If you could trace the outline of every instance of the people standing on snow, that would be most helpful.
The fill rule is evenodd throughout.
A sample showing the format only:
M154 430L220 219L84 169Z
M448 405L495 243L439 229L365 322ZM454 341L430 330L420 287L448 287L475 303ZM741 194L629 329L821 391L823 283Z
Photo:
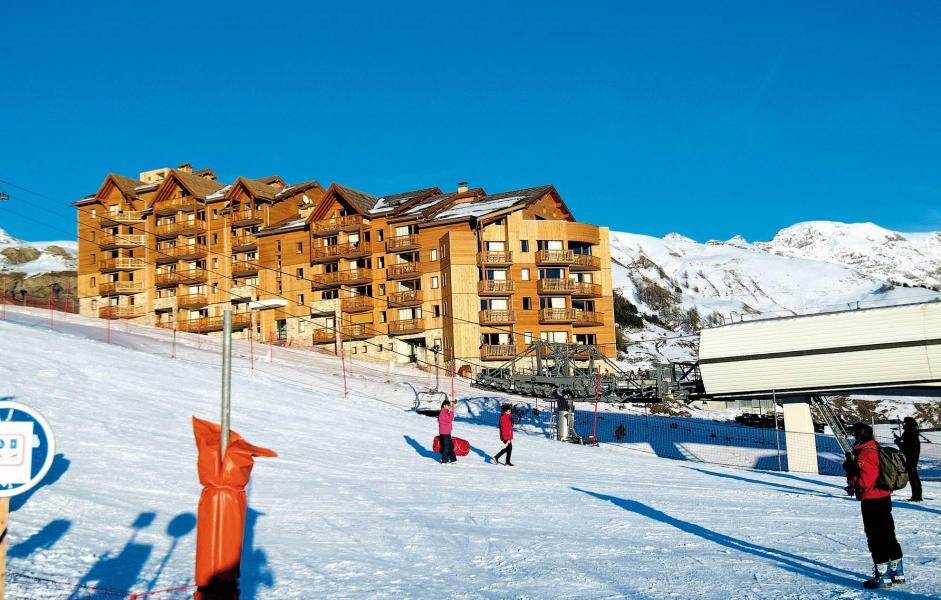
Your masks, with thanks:
M895 436L895 443L905 457L906 461L906 468L909 478L912 495L909 501L919 502L923 501L922 488L919 476L917 470L917 465L920 454L920 439L917 421L912 417L906 417L903 421L903 426L904 430L901 436Z
M456 459L452 437L452 431L454 416L454 407L449 400L444 400L441 407L438 417L438 421L439 437L441 453L441 460L442 464L452 463L457 462Z
M493 464L499 464L499 458L505 454L506 457L505 462L505 466L514 466L511 460L513 432L513 424L511 414L512 406L508 403L504 403L501 408L502 412L499 418L499 428L500 438L504 445L502 449L497 454L492 457Z
M878 445L873 436L873 431L870 425L860 422L853 425L853 434L855 441L852 452L844 463L849 485L848 489L861 501L861 510L864 528L873 562L873 577L863 583L865 588L882 588L905 582L903 567L902 550L896 538L894 522L892 515L891 491L876 487L880 467Z

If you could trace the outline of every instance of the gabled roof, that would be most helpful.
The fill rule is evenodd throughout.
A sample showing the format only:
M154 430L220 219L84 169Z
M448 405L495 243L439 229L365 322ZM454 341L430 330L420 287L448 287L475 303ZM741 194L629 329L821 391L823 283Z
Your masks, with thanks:
M306 219L300 217L295 215L281 220L267 227L265 227L255 233L255 237L270 235L278 233L283 233L296 230L301 230L305 228L307 223Z
M331 186L335 193L344 199L359 213L365 215L374 207L378 200L378 198L364 192L339 184L334 183Z
M196 198L205 199L209 195L224 187L224 184L218 182L205 177L174 169L166 180L167 181L175 177L180 184Z
M437 195L441 194L441 190L436 187L386 195L379 198L377 202L370 211L373 214L383 214L395 211L402 207L421 200Z
M279 190L275 187L250 179L239 177L233 184L233 189L237 188L240 186L244 187L254 198L259 199L274 200Z
M285 187L278 192L276 197L280 199L281 198L289 197L306 191L313 188L322 188L318 181L314 180L310 180L308 181L292 184Z
M549 193L570 213L552 184L535 187L486 195L474 200L455 203L446 202L439 204L440 208L435 210L430 214L426 214L426 221L435 222L457 221L473 218L481 219L511 212L527 207Z
M111 172L108 176L121 191L126 196L133 198L137 198L137 192L135 188L145 185L144 182L128 177L112 173Z
M276 184L282 187L286 186L286 182L279 176L274 175L258 178L253 178L253 180L263 184L270 185L274 185Z

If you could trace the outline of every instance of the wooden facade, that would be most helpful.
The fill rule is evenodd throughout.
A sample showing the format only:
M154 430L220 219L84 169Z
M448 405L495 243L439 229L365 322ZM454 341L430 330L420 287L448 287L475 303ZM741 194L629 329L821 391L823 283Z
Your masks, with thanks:
M223 308L235 310L239 330L261 341L314 346L385 360L434 360L432 349L438 348L441 361L493 366L521 351L531 339L598 345L607 356L615 356L615 334L608 229L576 222L552 185L489 195L481 189L460 188L451 194L432 188L377 197L336 183L325 190L315 182L290 186L276 177L253 180L241 177L228 186L218 182L210 170L194 171L186 165L142 174L144 182L110 174L97 193L74 204L79 208L79 281L83 314L140 321L190 331L219 332Z

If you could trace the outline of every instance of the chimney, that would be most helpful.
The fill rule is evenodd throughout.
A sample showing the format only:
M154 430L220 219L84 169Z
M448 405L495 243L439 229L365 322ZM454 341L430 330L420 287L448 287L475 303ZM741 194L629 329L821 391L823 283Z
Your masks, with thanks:
M309 217L310 213L315 209L315 205L305 193L302 200L299 204L299 217L305 220Z
M464 181L460 182L457 183L458 187L457 189L458 193L463 193L468 191L468 182Z

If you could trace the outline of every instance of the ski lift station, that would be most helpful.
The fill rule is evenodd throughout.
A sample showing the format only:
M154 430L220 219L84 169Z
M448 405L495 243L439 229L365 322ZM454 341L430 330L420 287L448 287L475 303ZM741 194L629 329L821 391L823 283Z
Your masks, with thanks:
M839 437L840 424L834 419L822 399L830 395L856 393L860 394L941 396L941 302L864 309L742 322L706 329L701 332L698 363L705 397L720 400L771 398L783 404L789 466L792 471L817 472L817 458L810 404L819 400L822 414Z

